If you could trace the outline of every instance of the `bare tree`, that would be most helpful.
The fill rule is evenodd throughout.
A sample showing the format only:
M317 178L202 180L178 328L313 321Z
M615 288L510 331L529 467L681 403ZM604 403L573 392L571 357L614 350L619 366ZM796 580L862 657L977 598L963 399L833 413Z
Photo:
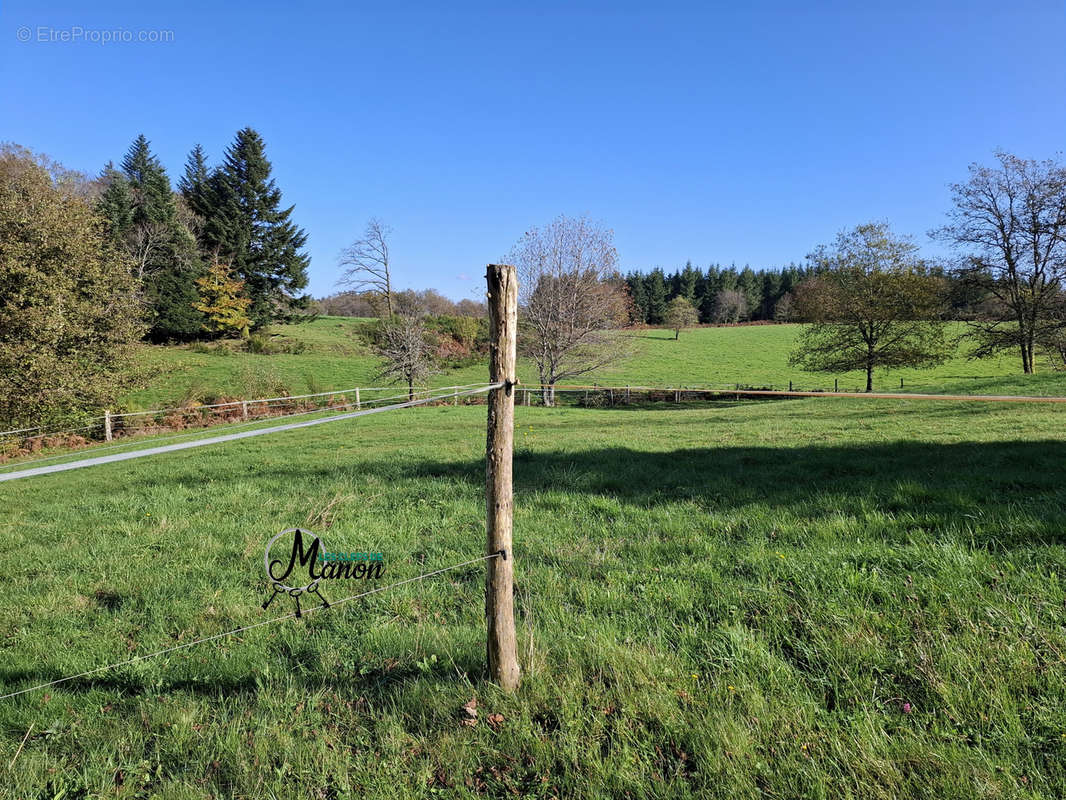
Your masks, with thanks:
M749 303L745 294L737 290L720 290L715 297L714 308L714 321L721 323L729 323L734 324L747 317L749 313Z
M794 298L792 292L786 292L777 302L774 308L773 319L779 322L790 322L796 317Z
M994 300L1003 313L968 322L976 346L972 354L981 357L1016 347L1021 355L1024 374L1033 373L1035 348L1044 340L1056 338L1061 322L1055 313L1066 275L1066 168L1057 162L1024 160L1004 152L996 152L999 167L970 166L970 181L952 186L954 208L949 214L949 223L931 235L954 246L963 256L957 273L964 282Z
M146 220L142 223L134 225L128 233L126 238L128 249L135 263L135 269L138 279L143 279L144 275L156 254L162 252L171 240L171 230L165 222Z
M414 384L422 382L436 371L433 360L433 348L421 318L397 316L384 322L377 351L387 362L377 377L382 379L406 382L409 392L409 399L414 400Z
M345 270L338 284L350 287L357 292L372 291L378 294L384 299L387 312L390 317L394 314L390 256L388 244L391 228L373 217L368 223L363 236L341 252L338 263Z
M554 405L554 387L560 380L589 373L624 356L628 350L616 331L627 321L627 299L622 278L616 271L617 253L613 244L613 232L586 219L561 216L545 227L530 229L515 245L508 258L517 267L520 283L520 347L537 365L546 405Z

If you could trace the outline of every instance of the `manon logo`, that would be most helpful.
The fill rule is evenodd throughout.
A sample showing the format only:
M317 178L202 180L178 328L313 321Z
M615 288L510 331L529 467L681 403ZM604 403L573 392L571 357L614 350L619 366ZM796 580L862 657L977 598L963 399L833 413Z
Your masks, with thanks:
M278 594L287 594L295 600L297 617L301 616L300 596L313 593L320 601L325 609L330 604L321 593L321 582L329 580L358 579L379 579L384 573L383 555L378 552L330 552L321 538L312 532L298 528L285 529L268 541L264 555L264 566L267 577L273 588L273 594L262 604L265 610ZM276 553L283 553L281 558L273 557Z

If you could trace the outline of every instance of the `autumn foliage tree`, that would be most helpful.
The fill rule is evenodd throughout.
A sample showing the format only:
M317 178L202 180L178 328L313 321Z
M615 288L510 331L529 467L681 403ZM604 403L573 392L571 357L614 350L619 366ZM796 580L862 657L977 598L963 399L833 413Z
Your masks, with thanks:
M130 260L115 245L89 203L52 177L39 158L28 156L24 151L0 150L0 425L9 428L65 421L75 414L110 405L129 379L133 346L145 331Z
M198 288L200 299L195 305L196 309L206 316L204 327L207 332L218 336L235 335L247 336L251 321L247 313L252 300L243 295L244 282L234 277L229 267L221 262L215 262L209 269L207 274L197 279L196 283Z
M863 370L866 374L866 392L873 391L873 373L876 368L933 366L947 359L952 351L940 316L942 303L940 282L929 273L916 255L916 246L905 238L894 236L885 224L869 223L838 235L833 247L820 247L811 257L817 266L817 275L797 287L794 301L800 315L811 322L800 337L789 363L809 371L836 372Z

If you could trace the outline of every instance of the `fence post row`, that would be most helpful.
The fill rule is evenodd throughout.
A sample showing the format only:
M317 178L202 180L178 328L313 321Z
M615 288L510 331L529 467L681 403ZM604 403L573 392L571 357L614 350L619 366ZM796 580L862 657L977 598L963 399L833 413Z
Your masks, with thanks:
M500 557L486 559L486 594L487 658L489 678L510 692L517 689L520 680L513 605L514 559L512 548L513 508L513 451L515 387L516 383L517 277L514 265L488 265L486 276L489 318L490 382L505 384L489 392L486 450L486 555L501 553Z

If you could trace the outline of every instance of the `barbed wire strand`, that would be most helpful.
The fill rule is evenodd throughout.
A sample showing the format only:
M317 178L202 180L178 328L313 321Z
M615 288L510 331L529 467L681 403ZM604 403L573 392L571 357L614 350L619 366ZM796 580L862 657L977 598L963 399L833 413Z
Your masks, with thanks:
M0 701L99 673L114 668L146 660L208 642L228 637L276 622L298 617L296 611L291 613L170 647L157 651L92 669L78 674L39 684L0 696ZM499 557L504 554L501 551L410 578L382 587L377 588L329 603L328 609L341 604L444 573L462 567ZM302 610L301 615L307 615L328 607L319 605Z

